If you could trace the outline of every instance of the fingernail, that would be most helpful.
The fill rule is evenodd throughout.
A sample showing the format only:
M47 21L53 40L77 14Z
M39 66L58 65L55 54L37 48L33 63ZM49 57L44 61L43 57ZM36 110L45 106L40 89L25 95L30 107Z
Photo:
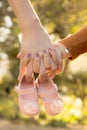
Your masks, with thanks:
M49 50L52 50L50 47Z
M55 49L52 50L55 52Z
M31 57L31 53L28 53L27 57Z
M43 50L44 53L46 53L46 50Z
M39 53L34 54L38 57L39 57Z

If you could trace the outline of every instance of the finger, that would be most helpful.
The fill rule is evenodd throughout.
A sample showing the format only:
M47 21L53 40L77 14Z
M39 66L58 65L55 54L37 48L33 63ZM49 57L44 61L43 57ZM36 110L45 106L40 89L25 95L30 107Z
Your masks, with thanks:
M25 52L24 51L20 51L17 55L17 58L20 59L24 58L25 54Z
M21 61L20 59L21 62L20 67L26 67L29 62L31 59L31 53L29 53L29 54L25 56Z
M44 80L46 73L46 71L43 60L43 53L40 53L40 67L39 76L38 76L40 80L40 81L44 81L45 79Z
M48 50L50 55L52 58L52 59L56 66L57 66L58 62L56 53L54 49L49 48L49 50Z
M39 73L40 69L40 58L39 53L36 53L34 57L33 64L33 70L35 73Z
M32 81L33 71L33 65L32 67L33 63L32 65L33 61L32 59L31 59L27 66L26 73L25 72L25 77L27 82L31 82Z
M58 74L62 71L63 67L63 58L59 50L55 47L55 51L57 56L58 65L57 63L57 72L56 73Z
M40 68L39 75L42 75L46 74L46 71L43 60L43 55L44 54L40 53Z
M50 56L49 53L44 50L43 53L44 64L46 69L46 70L50 70L51 66Z
M26 67L29 62L31 58L31 54L29 54L26 56L21 60L20 61L19 73L18 80L20 80L21 76L24 74Z
M25 72L25 67L22 67L19 72L18 79L20 81L22 76Z
M20 51L17 55L18 60L19 59L23 58L23 56L21 52Z
M51 78L53 79L54 78L56 74L57 68L52 59L51 60L51 69L49 73L48 74L50 77Z

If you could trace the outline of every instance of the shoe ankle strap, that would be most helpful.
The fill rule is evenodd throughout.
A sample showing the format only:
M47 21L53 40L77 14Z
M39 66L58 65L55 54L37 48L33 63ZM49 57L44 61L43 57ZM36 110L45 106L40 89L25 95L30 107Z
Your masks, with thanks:
M36 93L36 87L34 86L33 88L29 88L25 90L20 89L20 87L18 86L16 86L15 89L16 92L21 95L32 93Z
M38 92L40 96L41 97L45 97L54 93L56 92L54 91L58 91L58 89L56 85L57 84L52 84L55 86L51 89L47 90L43 92L40 92L38 89Z

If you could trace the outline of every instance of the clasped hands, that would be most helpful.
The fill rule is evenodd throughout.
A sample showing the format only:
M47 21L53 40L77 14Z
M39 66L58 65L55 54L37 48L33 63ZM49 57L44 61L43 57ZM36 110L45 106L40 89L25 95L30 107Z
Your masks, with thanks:
M58 92L57 93L58 89L56 85L52 80L53 77L54 79L55 74L61 72L63 67L63 59L66 55L67 54L65 46L60 43L56 43L55 45L52 45L52 42L49 36L45 30L41 27L37 29L32 31L32 27L31 29L31 33L28 37L27 35L28 33L22 36L22 42L20 51L17 57L20 59L20 66L18 80L19 80L19 84L15 89L19 96L18 100L19 102L19 107L21 111L25 114L33 116L40 113L40 106L38 98L40 97L43 103L44 107L49 115L56 115L60 113L62 111L63 107L63 102ZM39 74L37 78L35 80L34 76L34 72Z
M20 60L20 64L18 80L20 80L24 72L25 74L26 80L29 81L29 79L31 80L34 73L34 72L39 74L39 76L44 76L42 75L48 74L49 77L54 78L56 74L60 73L62 71L63 65L63 58L65 54L66 56L65 47L65 46L59 43L57 43L53 45L51 40L48 34L43 28L44 27L40 27L40 29L36 30L33 31L33 27L31 30L31 35L30 33L28 37L27 34L24 34L22 37L22 42L20 51L18 55L17 56Z
M36 54L28 53L24 55L22 52L18 52L20 53L16 56L20 59L20 66L18 80L20 80L24 72L25 74L26 79L28 82L30 78L30 81L34 73L38 73L41 77L42 76L46 74L48 74L49 77L53 79L54 78L56 74L58 74L62 71L63 67L63 59L64 55L68 55L64 53L66 53L65 50L64 46L61 46L60 48L60 43L56 43L58 44L52 45L52 47L47 49L48 50L43 50L39 52L34 53ZM25 72L26 70L26 74Z

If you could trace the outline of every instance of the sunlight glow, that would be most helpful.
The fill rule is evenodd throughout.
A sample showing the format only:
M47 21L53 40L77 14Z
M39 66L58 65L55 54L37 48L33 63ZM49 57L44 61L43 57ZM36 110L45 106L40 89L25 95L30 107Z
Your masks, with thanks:
M3 77L6 76L10 78L11 76L10 72L9 71L9 62L8 55L6 53L2 52L0 54L0 82L1 82Z
M2 52L0 54L0 59L3 59L4 60L8 58L8 55L6 53Z
M82 102L80 98L76 98L75 102L74 103L75 107L80 108L82 108Z
M13 26L13 24L10 17L9 16L5 16L4 20L7 27L9 28Z
M0 42L4 42L7 38L7 36L10 32L10 30L4 27L1 27L0 30Z
M2 3L1 1L0 3L0 8L1 8L3 4Z
M19 42L21 45L22 39L22 34L20 33L19 32L18 37Z
M81 111L80 110L75 108L76 109L72 108L70 112L77 117L81 117Z

